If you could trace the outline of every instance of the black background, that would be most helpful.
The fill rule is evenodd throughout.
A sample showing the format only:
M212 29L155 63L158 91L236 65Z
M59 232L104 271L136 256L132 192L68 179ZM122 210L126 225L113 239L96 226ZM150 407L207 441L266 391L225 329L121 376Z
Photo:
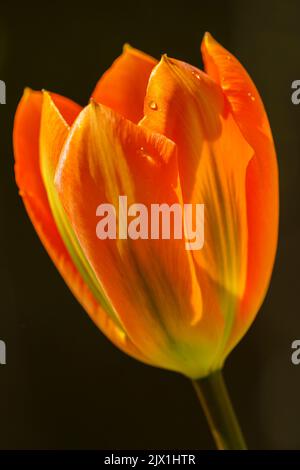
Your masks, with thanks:
M95 2L80 2L15 3L0 2L0 78L7 84L7 104L0 107L0 219L1 223L0 238L0 336L7 344L7 365L0 367L0 448L5 449L174 448L215 448L206 423L188 380L169 372L145 366L119 352L96 328L68 290L41 245L27 217L14 182L11 136L14 113L24 87L43 88L68 96L82 104L86 103L97 80L120 53L123 43L127 42L159 58L162 52L201 67L199 48L204 31L208 30L246 66L262 95L270 118L279 158L281 193L281 224L278 254L271 286L263 306L251 330L229 357L225 367L225 377L250 448L263 449L300 448L300 368L291 364L291 342L300 337L299 290L299 246L300 108L291 103L291 81L300 78L300 5L299 1L261 0L249 1L229 0L225 1Z

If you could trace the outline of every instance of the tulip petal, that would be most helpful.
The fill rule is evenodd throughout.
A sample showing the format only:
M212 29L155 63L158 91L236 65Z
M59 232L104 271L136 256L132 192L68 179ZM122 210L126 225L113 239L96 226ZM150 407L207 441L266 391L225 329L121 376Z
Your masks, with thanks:
M124 351L142 361L149 362L136 348L124 333L108 316L100 306L78 272L67 250L59 233L50 208L40 169L39 140L41 118L43 101L43 96L41 92L35 92L27 89L17 109L14 126L14 145L16 180L28 214L43 244L60 273L75 296L98 326L114 344ZM80 110L79 106L67 99L58 95L51 95L67 122L71 124ZM62 128L57 127L55 133L61 137L67 125L62 120ZM54 147L58 150L57 143Z
M271 131L268 120L262 101L254 84L246 71L236 58L214 40L207 32L201 45L206 71L222 88L234 117L244 136L252 148L254 155L247 169L246 182L247 215L248 225L248 265L246 286L239 313L236 318L233 333L227 348L228 353L250 325L264 298L269 283L275 256L277 243L279 210L278 181L278 173L276 157Z
M61 236L72 259L83 279L90 289L96 299L105 311L109 313L118 326L122 329L117 315L111 308L108 300L101 286L97 280L93 271L84 255L73 230L64 211L54 184L55 173L58 161L62 148L69 133L69 127L63 118L51 97L49 93L44 92L40 130L40 162L41 172L43 179L52 213Z
M192 252L199 270L198 275L203 294L203 316L207 318L207 327L211 332L220 328L219 316L223 314L224 320L223 332L220 337L216 360L230 335L239 299L243 296L245 287L247 266L247 228L245 182L246 170L253 153L234 120L220 87L207 75L194 67L184 63L164 56L159 64L153 71L149 81L145 103L145 116L139 124L156 132L160 132L176 142L178 149L178 161L184 202L205 204L205 242L202 250Z
M115 237L100 240L96 235L97 218L96 211L100 204L111 204L116 209L117 229L122 231L125 221L118 212L120 203L119 196L127 196L127 207L134 203L144 204L149 214L151 204L181 204L181 192L179 184L175 144L162 136L148 131L123 118L104 106L92 102L80 115L74 125L60 157L55 180L62 202L86 256L104 287L130 338L137 347L163 367L186 372L195 368L195 362L201 362L207 369L207 359L200 355L207 345L198 345L199 356L191 355L190 330L192 325L201 321L202 304L201 293L197 284L190 252L185 249L185 239L168 240L158 239L136 239Z
M154 58L142 52L127 45L125 45L121 56L117 58L110 68L104 74L99 81L91 97L97 102L107 106L133 122L137 123L143 117L143 107L146 90L149 77L153 68L157 62Z

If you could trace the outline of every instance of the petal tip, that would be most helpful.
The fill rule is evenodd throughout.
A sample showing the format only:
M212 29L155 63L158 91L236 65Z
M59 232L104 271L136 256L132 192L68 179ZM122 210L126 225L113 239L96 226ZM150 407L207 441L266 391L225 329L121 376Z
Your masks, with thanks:
M122 52L126 55L127 54L147 61L154 65L155 65L155 60L153 57L146 53L132 46L128 43L124 43Z
M207 42L214 40L214 39L210 32L206 31L204 34L203 39L206 43Z
M106 108L105 106L99 103L95 100L92 98L91 98L88 105L84 108L84 112L80 113L83 115L85 115L89 113L93 113L97 112L97 110L101 109Z
M203 48L209 49L210 48L219 43L217 43L217 42L210 32L206 31L204 34L201 46Z
M134 49L130 44L126 42L127 43L124 43L122 50L122 52L126 53L127 52L131 52L132 50L133 49Z
M174 67L176 65L174 59L171 58L165 53L161 55L161 59L158 65L160 64L164 64L170 67Z
M34 93L34 89L33 91L30 87L25 87L23 93L23 98L25 99L29 98L32 93Z
M43 101L53 101L51 95L49 91L45 89L42 89L41 92L43 97Z

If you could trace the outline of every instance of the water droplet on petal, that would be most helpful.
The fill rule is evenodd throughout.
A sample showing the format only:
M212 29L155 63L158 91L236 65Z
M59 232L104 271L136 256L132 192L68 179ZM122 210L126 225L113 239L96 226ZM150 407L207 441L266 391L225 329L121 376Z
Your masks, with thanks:
M196 78L200 80L201 78L200 74L194 71L192 71L192 73Z
M151 165L156 165L157 163L155 159L150 155L146 151L144 147L140 147L139 152L141 157L146 159Z
M157 103L154 101L150 101L149 104L150 109L155 110L159 109L158 108Z
M249 92L246 94L250 97L251 101L255 101L255 97L253 96L251 92Z

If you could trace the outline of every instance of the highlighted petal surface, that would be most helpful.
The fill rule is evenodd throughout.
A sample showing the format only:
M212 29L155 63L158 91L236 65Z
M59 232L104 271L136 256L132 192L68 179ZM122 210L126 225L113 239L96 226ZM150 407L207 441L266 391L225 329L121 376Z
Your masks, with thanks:
M61 156L56 176L57 188L64 206L86 256L97 274L132 341L158 364L171 369L182 371L188 375L198 375L209 367L208 348L215 347L208 339L200 341L196 324L202 323L202 304L201 293L197 284L191 254L185 248L184 240L153 240L109 239L99 240L96 235L97 216L96 211L99 204L108 203L118 208L118 195L127 195L129 205L137 202L143 204L150 210L150 204L166 203L170 206L175 203L181 203L181 192L179 183L175 145L163 136L155 134L120 117L104 106L93 103L84 109L74 125ZM124 222L118 218L118 228Z
M143 361L148 362L144 357L132 344L126 335L120 330L99 305L76 268L58 230L51 211L40 168L39 140L43 100L43 93L26 90L17 110L14 127L14 143L16 180L28 214L43 244L57 268L73 293L89 314L93 320L115 345L124 351ZM80 110L79 106L67 99L57 95L51 95L61 114L54 125L49 122L48 136L53 139L53 147L49 156L49 167L53 169L64 136L68 131L67 123L71 124ZM48 96L46 106L57 110ZM66 123L62 117L66 118Z

